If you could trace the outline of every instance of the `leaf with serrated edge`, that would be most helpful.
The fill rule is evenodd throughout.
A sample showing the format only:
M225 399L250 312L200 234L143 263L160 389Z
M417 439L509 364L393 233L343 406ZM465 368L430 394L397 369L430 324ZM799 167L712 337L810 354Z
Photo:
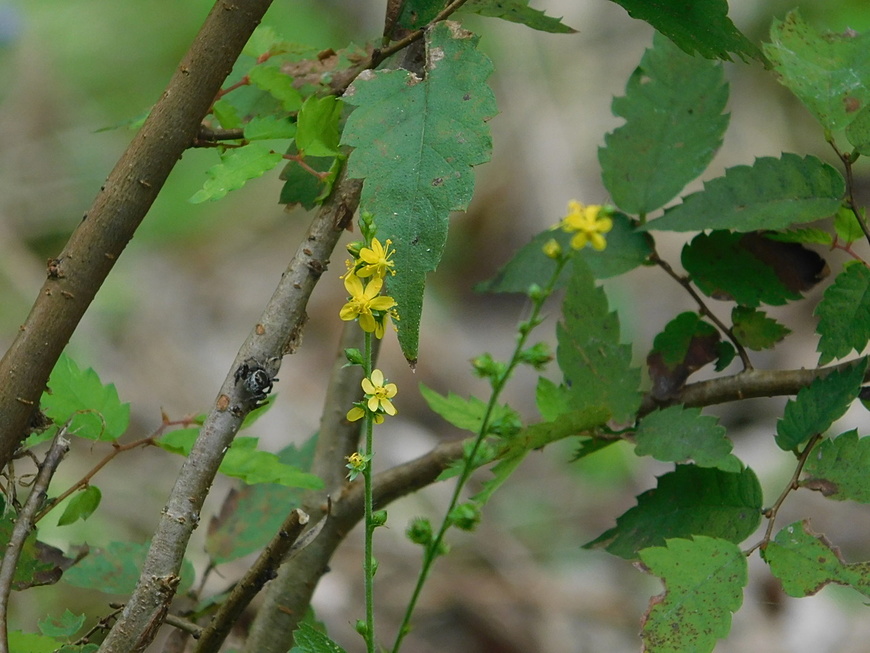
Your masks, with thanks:
M469 0L461 7L460 12L476 13L482 16L500 18L512 22L522 24L537 30L552 33L573 33L577 31L562 23L560 18L555 18L547 15L543 12L529 7L529 0Z
M870 339L870 270L864 265L857 262L847 266L837 277L832 285L828 287L814 312L819 319L816 329L820 336L818 347L820 353L819 363L823 365L836 358L841 358L853 351L862 352Z
M652 49L647 50L626 87L626 96L614 99L612 109L614 114L625 119L627 123L605 136L605 146L600 148L598 154L604 184L617 207L631 214L646 214L661 207L676 196L683 187L705 170L721 145L723 136L728 124L728 114L722 114L728 97L728 90L721 65L701 58L686 55L664 36L657 34Z
M787 401L783 417L777 423L776 444L785 451L792 450L815 435L826 432L836 420L843 416L851 404L858 396L867 366L867 359L863 358L847 368L835 370L823 377L815 379L811 385L800 390L795 399Z
M835 500L851 500L863 503L870 503L870 485L867 481L870 476L870 438L859 438L857 430L853 429L832 439L827 439L814 449L808 458L804 468L805 478L800 485L822 492L825 497Z
M61 425L71 418L69 433L85 438L96 440L115 440L124 434L129 424L130 414L130 404L121 402L114 384L103 384L95 371L90 368L82 369L64 352L58 360L48 382L49 391L43 393L40 403L43 412L57 424Z
M825 218L835 213L841 202L845 189L844 179L836 169L812 156L801 158L794 154L784 153L781 158L759 157L752 166L738 166L727 169L724 176L705 182L703 191L686 196L681 204L667 210L662 217L648 222L643 228L648 230L699 231L709 229L727 229L739 231L772 230L784 229L792 225Z
M793 523L781 530L771 542L761 549L762 556L769 566L773 575L779 579L786 594L799 598L814 595L830 582L851 587L870 598L870 562L846 563L839 549L831 544L824 536L811 532L808 520Z
M735 54L745 60L749 58L761 59L761 53L735 26L728 16L728 3L724 0L693 0L689 6L684 0L668 0L653 2L646 0L613 0L627 11L631 17L645 21L674 41L678 46L690 55L697 53L706 58L715 58L731 60L729 53Z
M756 530L761 520L762 491L755 473L748 467L739 473L729 473L713 468L703 468L692 465L677 465L676 469L658 478L658 486L639 495L637 505L626 512L617 519L617 525L583 547L585 548L603 548L614 555L632 560L642 548L662 545L667 538L701 535L726 539L736 544L741 542Z
M731 453L733 445L725 436L725 428L719 425L717 417L701 415L700 408L685 408L681 406L672 406L650 413L642 419L635 434L636 444L635 453L639 456L649 455L658 460L668 462L684 462L691 459L699 467L715 467L727 472L739 472L743 469L740 460Z
M597 286L588 267L582 259L575 257L571 276L563 304L563 319L557 326L557 360L564 375L570 401L574 409L603 408L610 412L614 419L621 422L631 420L640 404L640 369L631 365L632 354L630 345L620 344L620 329L617 314L609 310L608 301L603 289Z
M696 651L712 651L717 640L727 636L731 627L731 614L737 611L742 604L744 588L748 581L748 568L746 557L735 544L725 540L696 535L692 540L684 539L668 539L665 547L648 548L640 552L641 560L650 572L662 578L666 588L665 594L653 597L642 623L642 636L645 651L652 653Z
M740 344L752 350L762 350L771 348L792 331L780 324L775 320L767 316L765 312L742 306L737 306L732 310L733 334Z
M850 31L838 34L820 34L803 21L798 11L792 11L782 21L774 19L771 29L771 43L763 45L763 49L777 74L777 79L792 91L826 129L837 131L847 127L870 101L870 34L860 35Z
M252 143L243 147L231 149L221 157L221 162L207 171L208 179L204 182L203 187L192 196L189 201L194 204L210 200L217 200L222 198L232 190L236 190L244 186L248 180L259 177L275 167L283 160L282 155L273 151L266 145L262 143Z
M426 32L425 79L401 69L362 73L348 90L343 100L357 107L349 117L342 136L342 143L355 147L348 160L348 176L365 179L360 206L373 214L379 240L392 239L397 274L389 279L387 292L397 301L399 341L406 359L416 361L419 337L419 325L426 274L437 267L445 245L450 211L465 210L473 194L474 179L472 167L490 160L491 138L486 122L497 113L493 94L484 82L493 69L490 60L476 49L478 38L451 22L441 22Z

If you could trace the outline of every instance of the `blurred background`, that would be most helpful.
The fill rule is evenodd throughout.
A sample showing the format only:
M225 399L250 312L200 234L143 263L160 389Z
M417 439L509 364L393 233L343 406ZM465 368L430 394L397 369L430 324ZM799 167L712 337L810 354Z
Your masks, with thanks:
M386 467L422 454L439 441L463 435L429 412L415 388L420 381L439 391L487 397L488 385L470 375L469 359L486 351L505 358L513 346L515 324L529 308L521 296L477 296L472 286L489 277L531 236L562 218L569 198L592 204L607 202L596 159L604 134L620 124L609 108L652 40L652 29L605 0L535 0L532 4L579 30L575 35L550 35L494 19L467 18L464 26L482 35L480 47L496 62L491 82L501 112L493 121L493 162L477 169L477 192L468 212L454 217L444 262L429 281L417 373L408 368L391 333L385 338L380 366L402 390L395 401L401 414L378 431L377 466ZM159 96L212 4L204 0L105 3L100 0L0 1L0 344L5 352L44 280L46 259L58 253L131 137L129 128L106 129L142 115ZM281 182L271 173L216 203L188 204L217 158L215 151L187 151L67 349L81 366L91 366L133 406L129 439L147 436L161 424L161 409L174 419L206 410L312 217L276 204ZM437 564L405 650L569 653L639 650L639 618L661 584L618 558L579 547L605 530L669 467L636 458L630 448L618 445L571 465L571 446L555 446L529 457L515 478L493 500L477 533L452 535L453 553ZM846 589L828 588L815 598L787 599L754 556L752 582L730 635L716 651L866 651L870 627L861 597ZM724 66L731 86L731 121L723 147L703 178L719 176L725 168L788 151L835 160L809 113L759 65L738 62ZM318 427L323 392L341 326L336 314L344 300L339 252L313 295L302 348L283 363L275 408L255 426L263 447L275 451L308 438ZM91 520L58 530L45 525L41 537L60 547L85 541L96 547L114 540L144 541L152 531L181 460L159 451L141 450L124 455L96 478L105 503ZM419 550L402 536L409 519L420 514L439 518L450 489L442 484L390 506L390 528L378 530L378 611L384 638L391 638L419 568ZM364 43L382 31L384 2L277 0L264 21L291 40L323 49ZM640 364L654 337L676 313L696 307L664 273L646 269L606 283ZM771 437L785 397L717 408L741 458L758 472L770 504L794 471ZM353 533L316 593L315 609L336 640L352 652L362 646L351 625L362 613L360 533ZM849 562L870 559L870 512L855 505L830 505L808 492L799 492L779 515L780 526L809 515L817 532L829 529ZM754 357L759 368L816 366L813 307L823 287L798 306L769 311L795 331L775 353ZM799 5L806 21L821 30L870 29L870 9L863 0L806 0ZM765 39L773 16L782 17L797 0L731 0L731 18L755 43ZM17 627L34 631L37 616L62 613L71 598L46 587L16 595ZM52 487L65 489L105 454L106 448L77 445ZM534 406L535 373L520 371L504 397L530 421L538 420ZM76 611L105 612L104 597L76 591ZM678 267L682 235L659 240L662 256ZM219 479L203 516L216 512L231 483ZM554 344L556 303L536 337ZM200 528L189 552L199 570L205 563ZM867 429L866 415L853 410L843 426ZM835 273L840 260L823 252ZM222 570L225 583L239 572Z

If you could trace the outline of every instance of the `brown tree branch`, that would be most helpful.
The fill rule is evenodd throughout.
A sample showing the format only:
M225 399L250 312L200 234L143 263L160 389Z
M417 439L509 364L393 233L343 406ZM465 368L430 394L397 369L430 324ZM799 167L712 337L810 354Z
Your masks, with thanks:
M191 452L181 469L155 532L138 584L119 619L100 648L101 653L126 653L143 650L153 639L166 614L177 587L178 575L189 538L198 522L201 508L225 453L247 414L255 405L250 389L246 388L246 374L238 377L237 372L253 360L264 366L274 377L284 354L292 352L306 318L305 310L309 296L323 272L342 231L349 222L358 204L361 182L347 179L341 174L334 192L315 217L256 325L241 348L219 392L215 403L206 418Z
M5 467L25 436L29 420L34 413L53 366L103 282L144 217L182 153L192 144L216 94L271 0L218 0L174 74L162 96L116 165L60 255L49 263L46 281L17 337L0 362L0 466Z

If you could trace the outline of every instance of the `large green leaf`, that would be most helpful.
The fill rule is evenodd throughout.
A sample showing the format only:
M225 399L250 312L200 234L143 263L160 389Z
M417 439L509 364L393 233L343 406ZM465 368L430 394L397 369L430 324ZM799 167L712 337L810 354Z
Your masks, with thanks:
M684 186L704 171L721 145L729 116L722 113L728 97L728 87L724 78L721 64L685 54L664 36L656 35L652 49L648 49L626 85L626 96L614 99L612 107L614 115L625 119L627 123L605 136L605 146L599 149L598 156L602 169L602 179L615 205L630 214L646 214L661 207L678 194Z
M845 182L839 172L829 165L812 156L801 158L794 154L784 153L781 158L759 157L752 166L736 166L726 170L725 176L705 182L704 191L685 196L683 203L667 210L663 216L646 224L648 230L697 231L708 229L730 229L738 231L773 230L783 229L792 225L824 218L836 213L845 190Z
M812 532L807 521L792 523L780 531L773 541L769 542L761 551L763 557L769 565L772 573L779 579L786 594L798 598L813 595L830 582L851 587L870 598L870 563L865 562L849 564L845 562L840 551L823 536Z
M870 476L870 438L859 438L857 430L851 430L835 438L824 440L813 452L807 460L804 470L807 477L801 481L801 485L821 491L824 496L836 500L851 500L863 503L870 503L870 485L867 480Z
M529 7L529 0L469 0L461 7L460 11L474 13L484 16L498 18L525 25L537 30L553 33L573 33L577 31L563 23L560 18L555 18L547 15L542 11Z
M754 472L749 467L738 473L729 473L713 468L703 468L692 465L678 465L674 471L659 477L657 487L638 495L638 504L619 517L616 526L583 547L588 548L603 548L614 555L628 559L636 558L639 550L652 546L661 546L668 538L701 535L723 538L736 544L741 542L755 531L761 521L762 495L760 484Z
M557 326L558 349L557 360L564 375L570 401L574 409L605 408L617 422L632 421L640 404L640 369L631 365L632 353L630 345L620 344L619 321L615 312L610 312L604 290L597 286L589 268L581 258L575 257L563 305L563 319Z
M704 57L731 60L729 53L736 54L745 60L749 58L760 58L760 52L734 25L727 15L728 7L726 0L660 0L653 2L646 0L612 0L620 5L634 18L646 21L671 39L682 49L689 54L697 53Z
M859 352L863 351L870 339L870 270L862 263L855 263L847 266L825 292L823 298L816 307L815 314L820 318L816 329L820 336L818 346L820 364L825 364L836 358L841 358L849 354L853 349Z
M650 413L642 419L635 434L636 444L635 453L640 456L649 455L658 460L668 462L684 462L691 459L699 467L715 467L727 472L741 472L742 464L738 458L731 453L732 444L725 436L725 428L719 425L717 417L701 415L701 408L685 408L681 406L672 406L667 408Z
M641 560L651 573L661 577L667 592L653 598L643 621L642 635L645 651L650 653L701 652L712 651L717 640L727 636L731 627L731 615L740 608L743 598L743 590L748 581L748 568L746 557L734 543L725 540L696 535L692 540L684 539L668 539L665 547L647 548L640 552Z
M771 43L763 45L764 52L778 74L778 79L795 94L825 128L833 131L846 128L870 101L870 34L859 35L852 32L821 35L803 21L798 11L791 11L783 21L774 20L771 30Z
M360 207L373 213L380 240L392 239L397 274L388 281L388 292L398 303L398 338L407 359L416 361L425 274L438 266L445 244L450 211L465 210L473 194L474 178L471 167L488 161L491 151L491 135L485 122L497 113L493 95L484 82L493 69L490 60L476 49L478 38L451 23L440 23L426 33L425 78L401 69L362 74L349 89L343 100L357 107L348 119L341 142L354 148L348 162L348 175L365 179Z
M130 417L130 404L121 402L114 384L103 384L95 371L91 368L81 369L68 355L62 353L52 372L48 384L49 390L43 393L40 402L43 412L57 424L63 424L71 418L69 432L80 437L96 440L115 440L126 432Z
M811 385L800 390L794 400L789 400L785 408L783 418L777 422L776 444L784 450L789 451L810 439L814 435L826 432L836 420L843 416L851 404L858 396L867 366L867 359L863 358L853 365L841 370L835 370L823 377L816 379Z

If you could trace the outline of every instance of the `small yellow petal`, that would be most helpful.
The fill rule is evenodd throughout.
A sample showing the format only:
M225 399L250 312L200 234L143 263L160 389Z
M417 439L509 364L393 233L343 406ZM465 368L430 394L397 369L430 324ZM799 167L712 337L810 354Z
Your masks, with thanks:
M383 386L384 382L384 375L380 369L374 369L369 377L373 385L377 387Z
M358 420L365 416L365 412L361 407L355 406L349 410L346 416L348 421L353 422Z
M376 393L377 389L372 383L369 378L363 378L361 382L361 386L366 395L372 395Z

